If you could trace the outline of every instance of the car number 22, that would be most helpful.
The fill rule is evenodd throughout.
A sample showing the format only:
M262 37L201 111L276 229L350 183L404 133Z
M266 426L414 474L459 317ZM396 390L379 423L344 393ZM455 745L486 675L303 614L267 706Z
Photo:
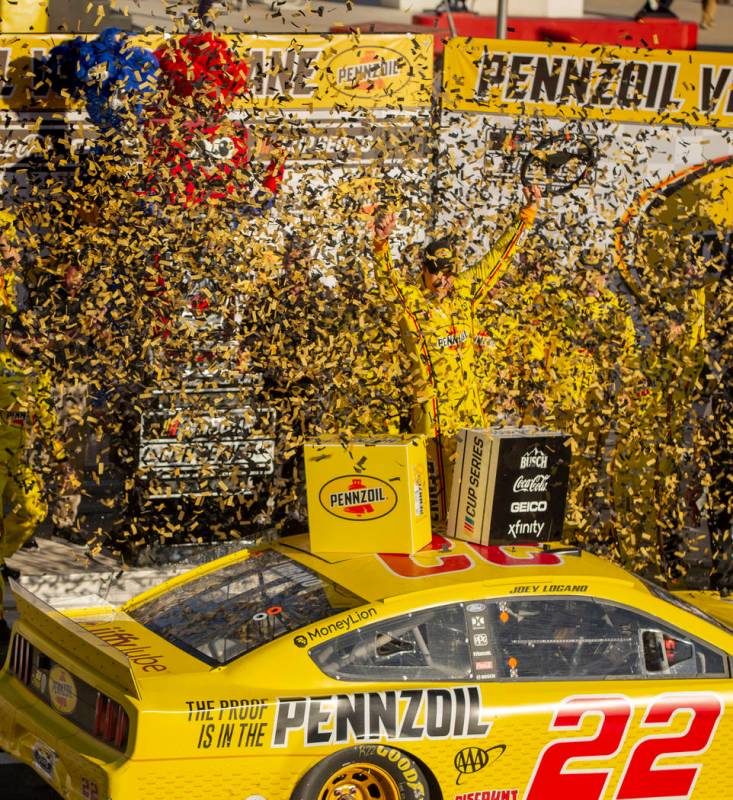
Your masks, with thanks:
M614 800L649 800L653 798L678 798L684 800L690 797L702 765L655 766L656 761L664 757L701 755L706 752L712 741L724 708L722 701L715 694L707 692L663 693L650 702L639 725L642 736L633 747L620 776ZM586 715L598 716L598 728L592 736L554 740L541 751L524 800L544 800L548 798L571 797L575 800L602 800L614 768L566 771L572 760L604 760L612 758L621 752L629 734L633 709L631 701L623 695L605 696L576 696L563 699L550 724L550 731L579 730ZM664 733L678 714L688 715L686 729L680 733Z

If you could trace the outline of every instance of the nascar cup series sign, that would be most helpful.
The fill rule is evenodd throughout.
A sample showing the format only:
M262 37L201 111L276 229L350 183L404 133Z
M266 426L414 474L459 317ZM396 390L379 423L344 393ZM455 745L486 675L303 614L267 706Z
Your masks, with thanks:
M447 534L456 538L483 544L533 543L561 538L569 470L569 450L565 437L558 433L540 431L534 428L507 428L483 430L464 430L460 434Z

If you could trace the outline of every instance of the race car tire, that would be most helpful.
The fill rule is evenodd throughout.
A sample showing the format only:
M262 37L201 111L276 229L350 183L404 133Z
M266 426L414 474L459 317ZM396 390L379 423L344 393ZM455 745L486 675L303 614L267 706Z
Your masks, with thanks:
M290 800L331 800L341 796L356 800L430 800L428 783L423 772L413 759L402 751L387 745L368 744L356 746L331 755L312 768L301 780L292 795Z

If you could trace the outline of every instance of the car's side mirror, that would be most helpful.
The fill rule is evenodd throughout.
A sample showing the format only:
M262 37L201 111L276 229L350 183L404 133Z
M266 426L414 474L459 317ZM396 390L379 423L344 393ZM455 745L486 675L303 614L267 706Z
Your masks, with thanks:
M655 630L643 630L641 633L641 638L645 668L647 672L653 673L658 672L664 672L669 670L669 665L664 641L664 637L661 631Z

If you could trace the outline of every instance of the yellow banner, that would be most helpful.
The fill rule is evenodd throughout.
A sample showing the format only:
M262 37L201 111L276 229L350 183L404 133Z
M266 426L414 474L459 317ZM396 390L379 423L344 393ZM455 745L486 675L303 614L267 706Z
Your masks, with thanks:
M39 33L48 31L48 0L0 0L0 32L19 32L24 31Z
M705 126L733 127L733 54L621 48L483 39L455 38L446 45L443 90L443 108L456 110L521 115L539 115L572 119L609 119L629 122Z
M433 77L433 37L429 35L327 35L267 36L233 35L225 37L250 65L251 98L238 104L263 109L350 109L357 108L412 109L430 106ZM43 87L34 86L33 75L38 73L39 62L51 49L69 36L25 35L0 36L0 73L5 78L0 90L0 108L12 108L19 111L64 108L64 101ZM161 37L141 36L134 39L137 45L154 49L164 43Z

